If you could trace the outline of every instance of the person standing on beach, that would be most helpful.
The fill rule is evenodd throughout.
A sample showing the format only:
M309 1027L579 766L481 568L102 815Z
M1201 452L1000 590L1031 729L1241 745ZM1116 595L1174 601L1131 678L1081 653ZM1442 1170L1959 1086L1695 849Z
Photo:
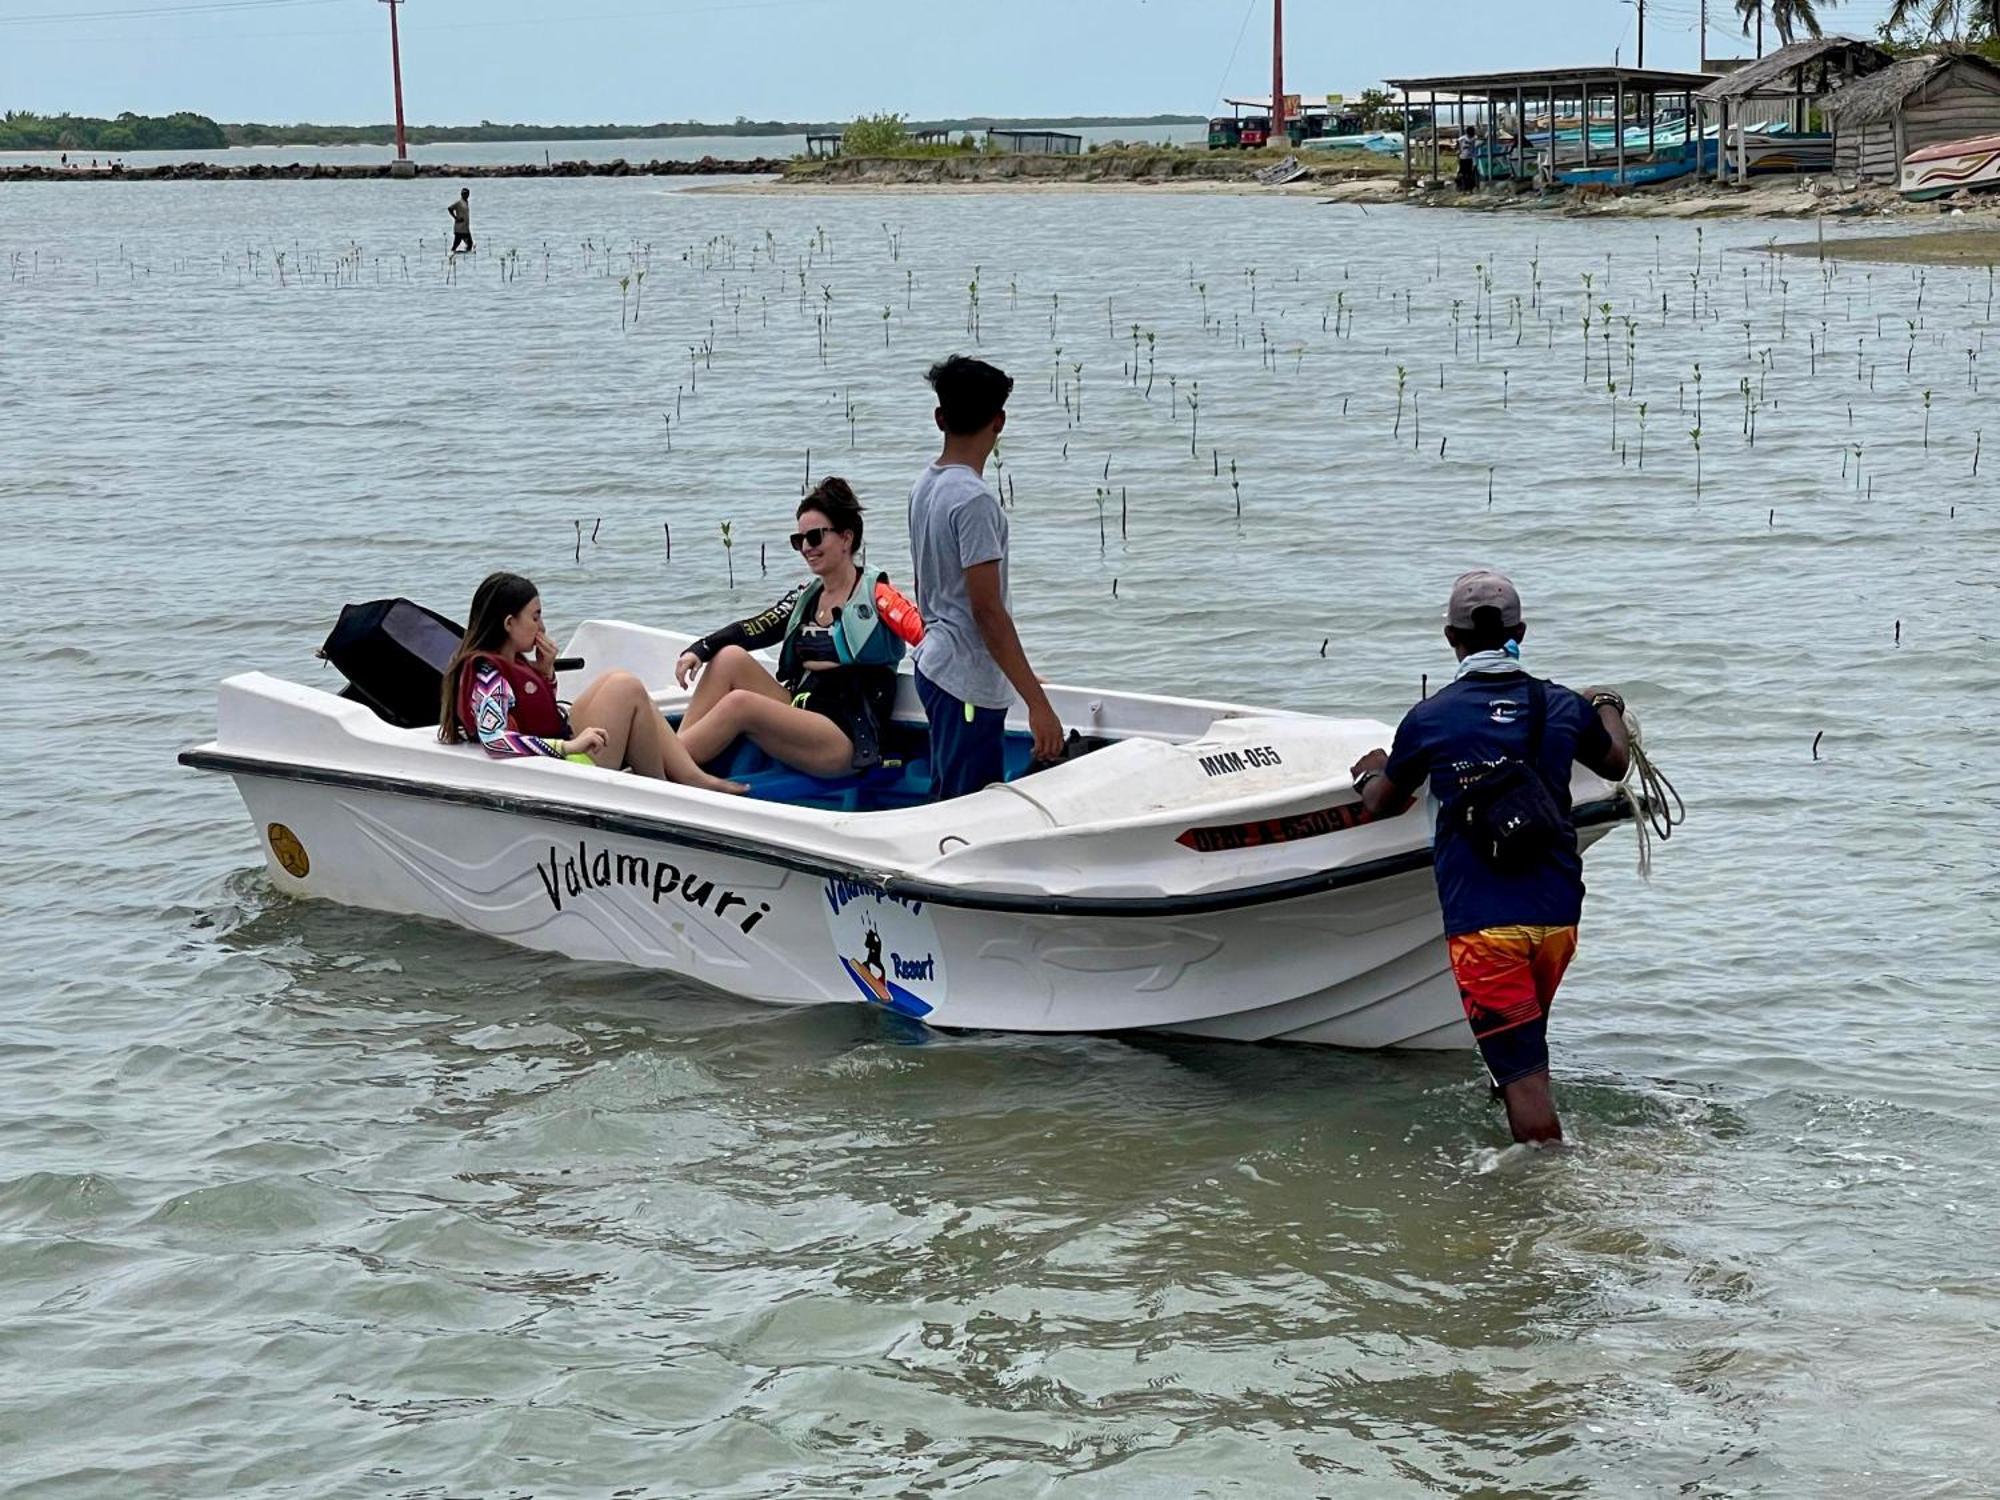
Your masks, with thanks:
M1447 605L1445 634L1460 661L1454 682L1409 710L1397 730L1392 750L1373 750L1353 765L1354 786L1371 818L1399 816L1428 785L1433 820L1433 856L1451 965L1474 1036L1503 1102L1515 1142L1555 1142L1563 1137L1550 1085L1547 1026L1552 1000L1574 953L1585 890L1569 792L1572 761L1614 781L1623 778L1631 755L1620 696L1609 688L1577 692L1526 674L1519 649L1526 632L1518 591L1504 575L1481 569L1456 579Z
M916 480L909 500L909 526L918 599L926 630L914 657L916 688L930 725L933 797L940 801L966 796L1003 779L1006 710L1015 693L1027 707L1037 760L1053 761L1063 754L1063 728L1027 659L1010 612L1008 580L1008 522L997 498L983 481L983 471L1004 426L1012 379L988 363L956 354L932 366L925 377L936 393L934 420L944 436L941 454Z
M469 188L462 188L458 199L447 206L454 225L451 253L470 252L475 249L470 229Z
M1470 123L1463 126L1456 143L1457 170L1456 187L1461 192L1475 191L1479 185L1479 175L1477 162L1478 139Z

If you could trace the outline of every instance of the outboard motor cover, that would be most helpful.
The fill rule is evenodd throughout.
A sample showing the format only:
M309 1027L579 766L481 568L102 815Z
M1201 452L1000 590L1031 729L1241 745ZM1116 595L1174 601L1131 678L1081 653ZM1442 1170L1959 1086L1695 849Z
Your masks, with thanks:
M350 684L341 696L367 704L380 718L405 729L439 723L443 671L463 635L463 627L409 600L396 598L346 605L319 653L339 670Z

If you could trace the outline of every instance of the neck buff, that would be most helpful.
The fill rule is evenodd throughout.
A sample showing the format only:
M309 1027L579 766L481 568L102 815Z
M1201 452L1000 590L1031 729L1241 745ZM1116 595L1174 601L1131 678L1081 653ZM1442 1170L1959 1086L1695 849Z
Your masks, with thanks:
M1454 681L1470 675L1520 673L1523 669L1520 660L1520 644L1511 640L1503 649L1482 651L1469 654L1457 666Z

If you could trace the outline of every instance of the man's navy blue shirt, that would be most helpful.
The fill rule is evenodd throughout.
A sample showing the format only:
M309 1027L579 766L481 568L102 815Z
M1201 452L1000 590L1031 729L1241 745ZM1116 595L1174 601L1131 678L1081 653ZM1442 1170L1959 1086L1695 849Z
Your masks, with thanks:
M1448 936L1508 925L1571 926L1579 921L1585 886L1570 816L1570 766L1576 759L1597 762L1611 749L1609 735L1596 711L1577 692L1553 683L1546 684L1546 712L1539 767L1570 832L1540 867L1522 874L1500 875L1454 828L1449 814L1465 780L1501 758L1525 759L1528 751L1529 676L1517 672L1468 675L1412 708L1398 728L1384 774L1404 795L1420 795L1427 783L1439 806L1434 843L1434 865Z

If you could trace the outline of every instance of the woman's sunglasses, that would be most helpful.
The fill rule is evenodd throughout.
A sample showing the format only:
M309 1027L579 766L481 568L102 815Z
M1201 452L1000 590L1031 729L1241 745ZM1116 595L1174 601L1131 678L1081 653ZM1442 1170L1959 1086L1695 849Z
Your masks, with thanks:
M839 534L833 528L821 527L815 527L789 535L789 542L794 552L802 552L808 547L818 548L827 536Z

